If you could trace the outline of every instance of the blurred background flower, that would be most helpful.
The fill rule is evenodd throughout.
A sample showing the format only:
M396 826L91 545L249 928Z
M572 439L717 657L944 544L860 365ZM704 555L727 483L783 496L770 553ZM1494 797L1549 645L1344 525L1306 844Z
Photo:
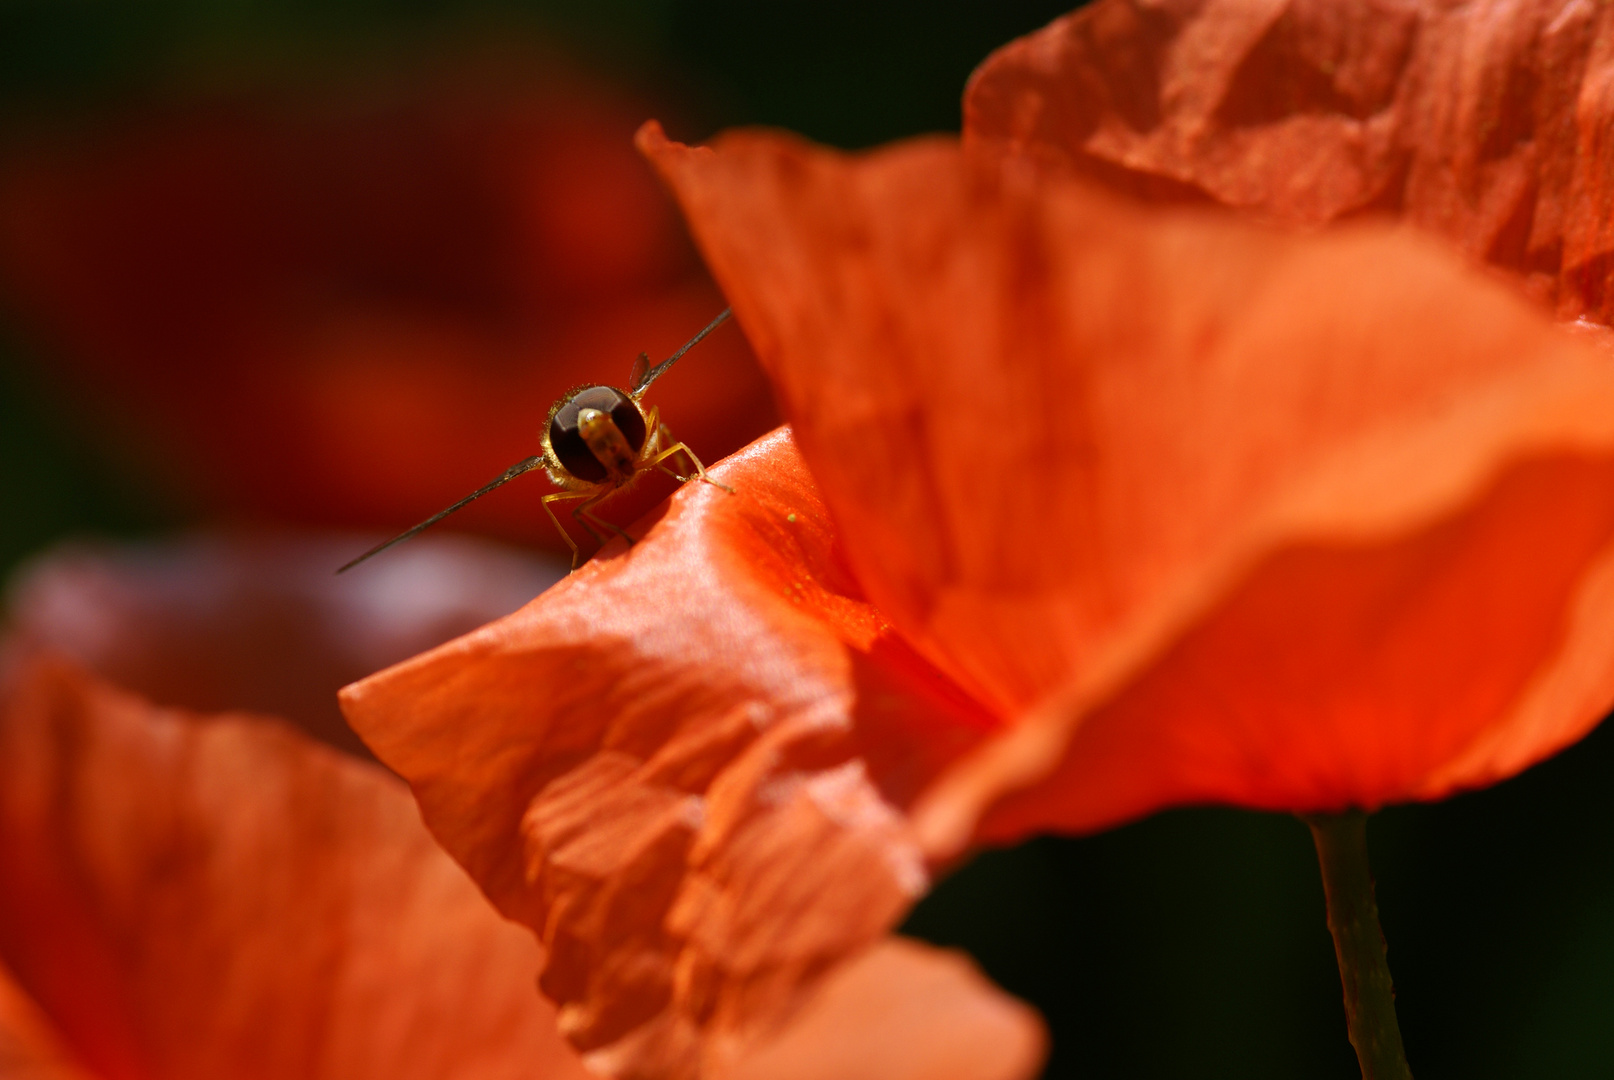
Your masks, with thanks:
M437 539L416 547L412 579L348 583L322 593L332 542L213 539L107 550L87 546L33 563L21 578L0 658L0 999L0 1077L49 1077L46 1061L63 1056L100 1078L259 1077L586 1077L584 1068L555 1032L555 1010L532 991L541 953L497 915L423 827L406 785L377 765L321 744L333 736L322 686L330 676L397 656L509 608L546 576L545 568L483 542ZM206 701L253 702L256 710L208 709Z
M641 348L665 356L724 306L682 237L674 215L628 143L633 127L653 105L529 44L464 50L385 84L243 90L208 100L167 102L72 131L48 130L19 139L0 168L0 274L24 335L46 353L79 412L100 418L110 440L138 449L138 465L208 514L381 528L421 519L532 450L550 402L577 382L622 382ZM692 377L669 380L660 402L701 454L714 458L772 426L766 392L738 333L715 336ZM476 506L467 525L553 545L561 541L528 499L505 495Z
M627 138L651 114L687 141L737 123L773 123L838 146L866 146L922 130L957 129L963 81L990 50L1062 13L1066 3L844 5L667 0L206 5L163 0L138 6L9 4L0 15L0 559L6 567L72 534L139 535L194 524L399 530L529 453L551 398L579 379L621 380L636 352L671 349L722 306ZM1041 1008L1054 1034L1049 1075L1348 1077L1358 1073L1337 1021L1339 987L1308 835L1292 818L1189 809L1084 840L1045 839L983 856L943 883L908 920L906 932L969 948L996 982ZM1614 808L1603 795L1614 761L1614 735L1606 729L1507 785L1435 806L1389 809L1374 820L1372 845L1410 1058L1432 1076L1606 1076L1614 1046ZM656 388L670 425L710 460L768 427L773 413L738 334L728 328ZM507 487L455 526L560 550L537 506L539 481ZM440 589L472 588L432 574Z

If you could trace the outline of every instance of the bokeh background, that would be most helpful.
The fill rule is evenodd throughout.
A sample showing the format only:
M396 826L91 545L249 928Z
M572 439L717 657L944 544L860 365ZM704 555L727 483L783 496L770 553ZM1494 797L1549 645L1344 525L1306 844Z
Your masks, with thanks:
M125 5L18 1L0 5L0 567L7 571L69 537L154 537L193 527L247 531L342 527L358 540L404 527L531 452L548 402L582 379L620 381L640 348L662 356L720 308L672 212L626 142L639 121L653 115L690 141L741 122L779 125L845 148L956 127L966 75L992 48L1043 24L1070 5L1023 0L861 4L815 0L485 0L188 0ZM1043 840L981 856L941 885L909 918L908 932L968 949L997 981L1041 1007L1054 1033L1049 1077L1354 1077L1316 865L1304 826L1282 817L1208 808L1173 812L1097 837ZM1614 1076L1614 738L1605 725L1577 747L1505 785L1438 805L1388 809L1369 828L1408 1055L1420 1078ZM691 356L657 391L673 428L713 459L773 424L771 403L733 330ZM558 549L530 489L512 485L455 524L517 544Z

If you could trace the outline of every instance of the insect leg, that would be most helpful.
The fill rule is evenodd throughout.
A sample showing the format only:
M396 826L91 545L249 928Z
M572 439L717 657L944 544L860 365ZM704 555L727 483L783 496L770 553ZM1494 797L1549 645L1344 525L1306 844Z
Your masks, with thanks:
M598 525L613 532L624 539L631 546L634 542L633 537L615 523L605 520L590 512L591 508L597 505L616 490L616 488L607 488L581 504L573 510L573 515L590 533L602 545L606 542L605 538L596 533L590 524Z
M573 517L598 545L602 545L606 542L606 538L596 531L590 521L583 516L582 512L585 504L579 504L572 512Z
M566 541L572 552L572 571L577 568L579 557L579 550L575 542L561 524L551 508L550 503L571 499L581 499L589 497L587 492L581 492L561 491L542 496L541 502L545 511L558 531Z
M654 466L661 466L664 460L678 453L682 452L695 467L695 478L706 482L731 494L735 494L735 489L712 479L706 472L702 463L689 447L683 442L678 442L658 452L648 464ZM683 476L679 479L688 479Z

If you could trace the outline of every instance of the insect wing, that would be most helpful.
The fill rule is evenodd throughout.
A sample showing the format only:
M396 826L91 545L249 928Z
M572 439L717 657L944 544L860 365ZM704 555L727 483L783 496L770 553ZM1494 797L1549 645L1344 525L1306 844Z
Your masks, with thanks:
M631 379L630 392L636 398L642 395L646 389L690 349L702 340L731 316L732 308L726 308L704 328L664 361L640 374L637 363L634 368L635 377Z

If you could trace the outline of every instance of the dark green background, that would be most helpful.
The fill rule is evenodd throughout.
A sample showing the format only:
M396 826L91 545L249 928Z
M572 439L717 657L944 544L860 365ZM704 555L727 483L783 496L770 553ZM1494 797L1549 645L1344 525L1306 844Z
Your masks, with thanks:
M681 98L708 130L735 123L774 123L841 146L863 146L922 131L957 129L959 93L971 68L993 48L1062 12L1063 3L855 3L688 0L533 3L174 2L134 4L4 0L0 15L0 136L43 123L81 123L171 99L399 71L466 38L543 34L620 79ZM1300 823L1283 817L1215 809L1172 812L1095 838L1042 840L983 856L940 886L909 919L909 932L969 949L999 983L1039 1005L1054 1032L1050 1077L1355 1077L1310 839ZM1501 787L1434 806L1393 809L1374 818L1369 831L1408 1053L1418 1077L1614 1077L1614 800L1614 735L1602 729L1575 749ZM121 465L91 433L79 430L51 383L50 357L31 354L16 331L0 327L0 567L70 534L142 534L187 524L196 513Z

